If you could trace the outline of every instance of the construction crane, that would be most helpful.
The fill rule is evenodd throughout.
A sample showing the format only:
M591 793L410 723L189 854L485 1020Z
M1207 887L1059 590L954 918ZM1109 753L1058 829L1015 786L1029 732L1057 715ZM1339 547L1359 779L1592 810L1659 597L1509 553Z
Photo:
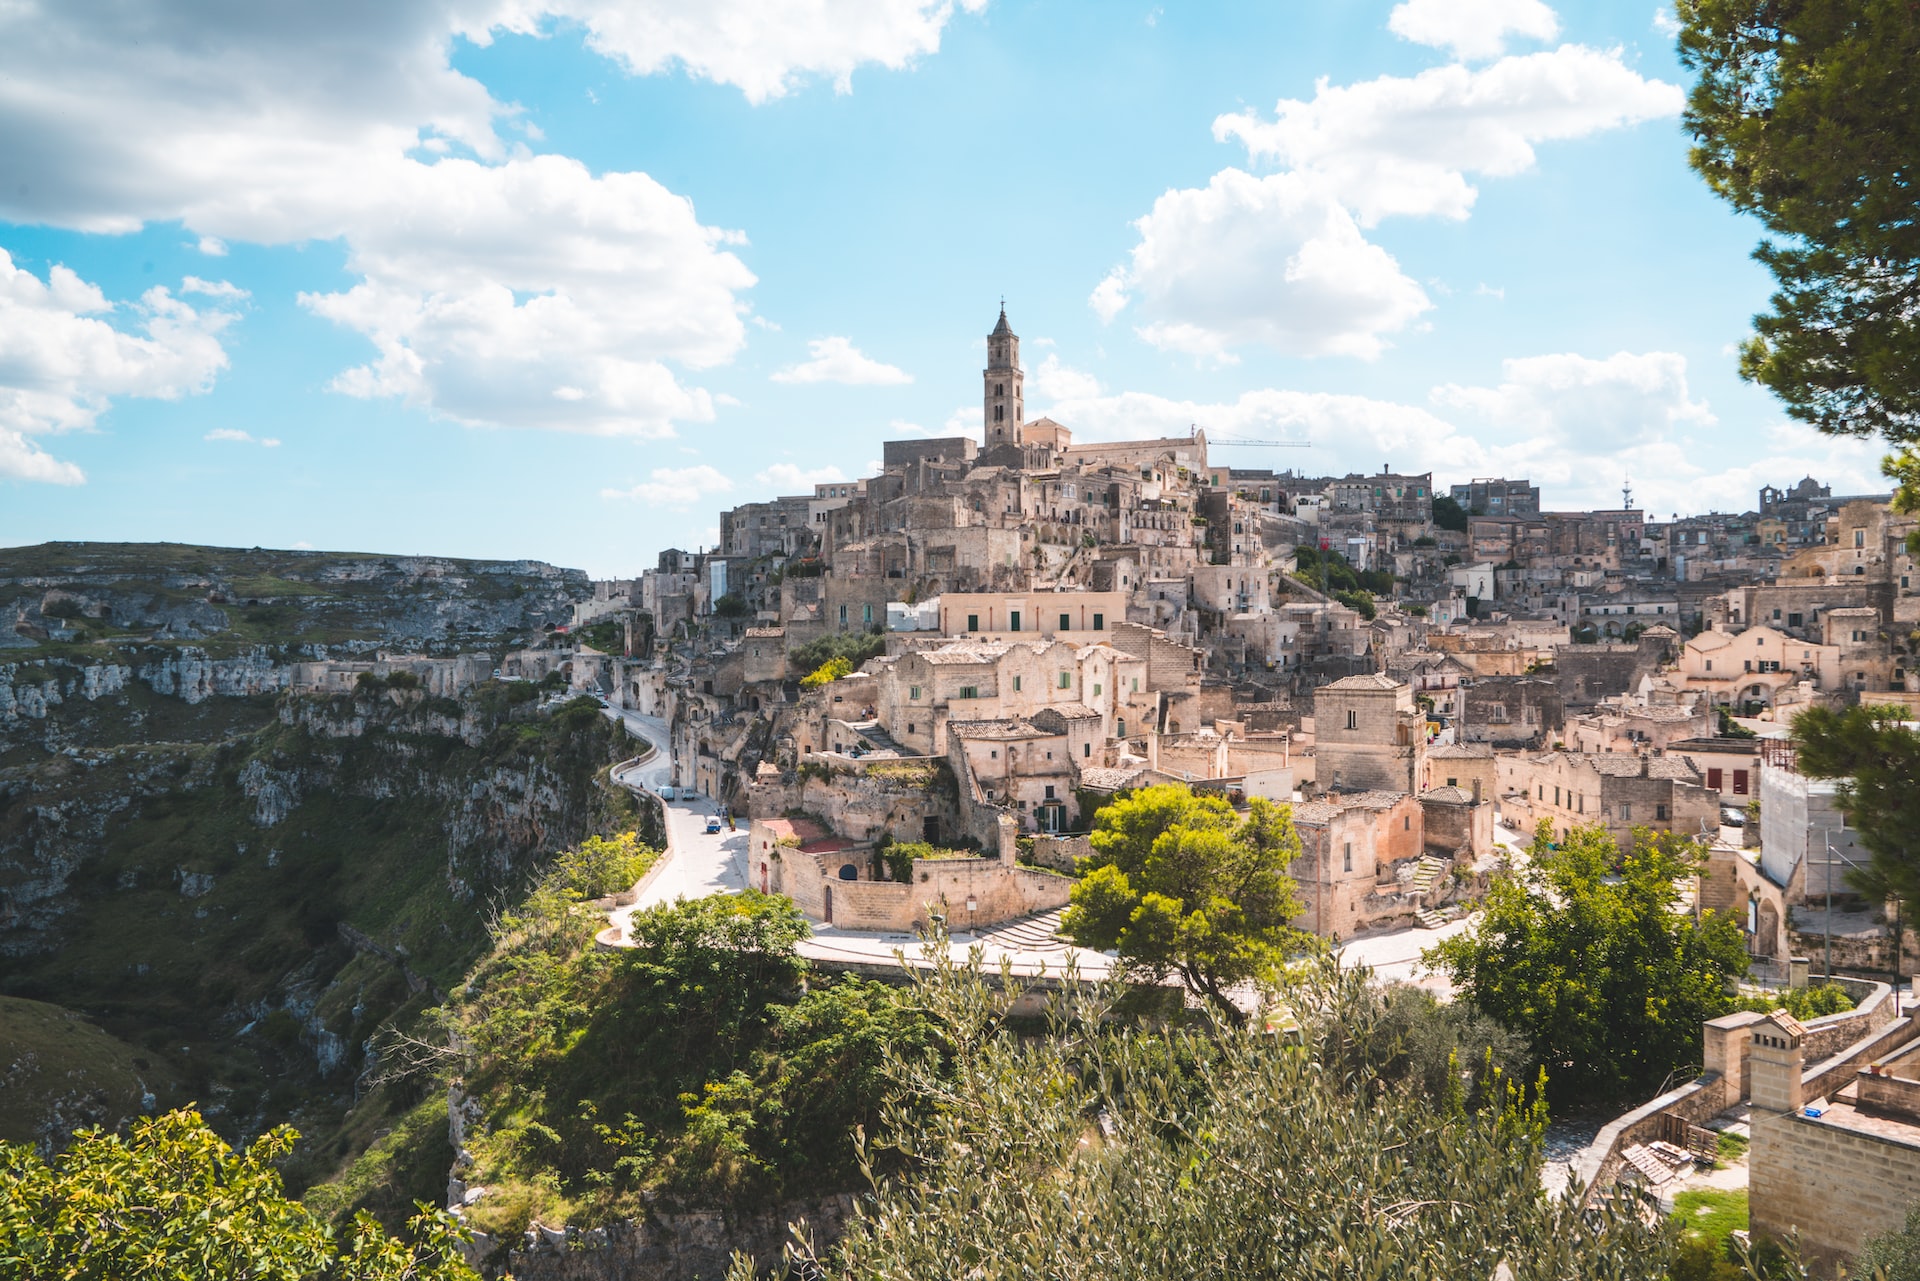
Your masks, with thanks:
M1210 437L1208 441L1209 446L1238 446L1300 448L1311 448L1311 441L1291 441L1226 438L1214 438Z

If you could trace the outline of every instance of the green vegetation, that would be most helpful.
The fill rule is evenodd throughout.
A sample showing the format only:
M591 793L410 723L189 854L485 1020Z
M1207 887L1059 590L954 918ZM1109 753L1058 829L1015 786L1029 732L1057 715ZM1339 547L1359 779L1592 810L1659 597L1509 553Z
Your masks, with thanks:
M83 1113L91 1123L110 1125L121 1119L137 1116L141 1112L142 1072L151 1070L151 1063L133 1047L113 1037L79 1015L51 1004L0 996L0 1090L0 1142L30 1142L45 1136L57 1145L67 1140L55 1119L58 1114Z
M1302 544L1295 548L1297 569L1293 577L1316 590L1338 597L1340 593L1365 593L1371 596L1391 596L1394 582L1392 574L1384 570L1355 570L1341 553Z
M345 1281L471 1281L475 1274L460 1261L456 1247L463 1231L451 1216L422 1205L405 1240L390 1239L370 1217L356 1218L341 1241L325 1223L285 1195L276 1165L292 1151L297 1134L287 1127L273 1129L236 1153L193 1110L137 1122L125 1139L100 1131L85 1132L63 1153L46 1163L25 1146L0 1146L0 1275L95 1281L135 1277L157 1281L300 1281L332 1277Z
M933 1025L894 989L864 980L811 980L793 945L808 929L787 899L752 893L682 902L634 916L632 950L602 951L590 943L602 918L580 907L591 886L575 884L564 862L498 927L494 948L437 1018L460 1051L443 1066L458 1069L486 1120L469 1142L477 1167L466 1177L493 1190L472 1212L476 1227L513 1234L532 1221L586 1225L642 1214L655 1194L702 1205L755 1204L851 1188L857 1179L854 1127L874 1128L889 1092L880 1070L888 1052L909 1059L934 1051Z
M1304 939L1289 923L1302 910L1295 886L1285 869L1301 850L1289 809L1255 797L1243 821L1220 796L1197 797L1183 786L1171 784L1140 789L1098 811L1089 840L1095 853L1084 861L1085 876L1074 887L1062 931L1086 947L1117 950L1126 974L1155 983L1176 972L1189 991L1206 999L1221 1016L1237 1021L1241 1016L1225 990L1248 980L1270 978Z
M1737 1281L1749 1273L1732 1259L1731 1233L1748 1227L1748 1195L1747 1190L1695 1189L1679 1192L1674 1199L1674 1207L1670 1221L1678 1237L1671 1275L1674 1281Z
M1450 977L1462 998L1532 1044L1557 1096L1587 1100L1644 1097L1677 1070L1699 1065L1702 1022L1733 1009L1728 980L1745 974L1748 962L1743 937L1732 918L1709 911L1696 920L1680 906L1680 883L1694 874L1705 851L1693 841L1639 829L1625 858L1602 825L1572 829L1558 850L1551 845L1552 827L1543 820L1531 848L1531 862L1519 876L1495 881L1477 927L1429 949L1425 959Z
M1436 494L1432 500L1433 523L1439 528L1462 533L1467 531L1469 514L1458 501L1449 496Z
M953 1051L941 1068L902 1055L888 1061L902 1094L866 1151L912 1157L895 1177L878 1174L872 1196L835 1249L794 1259L796 1274L838 1281L921 1281L936 1277L1096 1277L1106 1281L1207 1277L1318 1281L1389 1277L1409 1281L1489 1277L1505 1259L1516 1276L1653 1281L1666 1275L1668 1237L1625 1199L1586 1209L1575 1199L1550 1198L1541 1188L1543 1109L1503 1078L1490 1079L1479 1103L1469 1103L1455 1082L1436 1098L1410 1077L1384 1068L1398 1034L1386 1023L1381 994L1361 975L1318 962L1290 979L1271 1018L1239 1028L1204 1020L1154 1028L1117 1017L1112 990L1074 992L1055 1002L1042 1035L1012 1035L1005 1027L1014 993L995 991L978 970L956 967L941 948L919 997L945 1030ZM730 1281L752 1281L752 1265L737 1259Z
M1920 736L1899 723L1903 713L1897 708L1857 706L1840 709L1817 707L1806 710L1794 720L1799 770L1813 777L1839 779L1837 798L1871 857L1867 866L1849 869L1848 880L1871 899L1896 899L1905 907L1920 902ZM1894 951L1898 955L1906 927L1902 924Z
M1763 1012L1782 1008L1797 1019L1802 1021L1848 1011L1856 1008L1853 999L1838 984L1818 983L1804 988L1757 994L1748 994L1737 999L1735 1008Z
M1758 737L1756 732L1738 723L1729 708L1723 706L1718 708L1718 734L1722 737L1744 739L1754 739Z
M1729 1131L1724 1131L1717 1134L1716 1147L1718 1159L1722 1162L1736 1162L1746 1156L1750 1147L1750 1137Z
M730 593L722 596L713 602L713 613L720 618L735 619L745 617L749 612L749 607L744 598L737 594Z
M1920 1281L1920 1205L1909 1208L1903 1228L1868 1240L1851 1271L1855 1276L1882 1278L1886 1281Z
M833 633L793 649L788 657L791 670L812 672L835 658L845 659L849 671L860 669L867 660L885 652L886 642L884 634L870 633Z
M1914 306L1913 281L1920 276L1920 239L1915 233L1912 159L1920 152L1920 113L1913 109L1920 82L1920 12L1907 0L1839 0L1818 4L1781 4L1768 0L1680 0L1680 56L1698 74L1685 117L1695 141L1691 163L1716 193L1738 210L1756 216L1770 237L1754 252L1777 282L1770 311L1755 318L1755 335L1743 346L1740 373L1774 391L1793 416L1833 435L1883 436L1912 460L1911 446L1920 441L1920 314Z
M575 630L573 634L577 640L603 653L620 654L625 653L626 629L624 622L614 619L601 619Z
M978 850L937 847L925 841L911 842L884 841L876 850L876 858L887 872L888 878L896 882L911 882L913 865L919 861L934 861L979 858Z

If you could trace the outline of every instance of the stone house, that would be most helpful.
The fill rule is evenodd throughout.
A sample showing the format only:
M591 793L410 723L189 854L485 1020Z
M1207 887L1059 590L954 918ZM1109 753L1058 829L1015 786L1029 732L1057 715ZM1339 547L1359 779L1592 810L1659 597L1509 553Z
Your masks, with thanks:
M1782 695L1805 680L1824 692L1842 688L1839 648L1798 639L1768 625L1757 625L1736 633L1710 629L1688 640L1681 654L1679 676L1684 688L1704 693L1715 706L1741 707L1752 703L1769 708L1783 701Z
M1335 796L1325 800L1293 804L1292 818L1302 846L1301 855L1288 867L1304 905L1293 925L1323 937L1346 938L1359 931L1400 918L1410 919L1421 904L1403 895L1396 869L1420 857L1425 851L1424 815L1419 801L1412 794L1378 791Z
M1080 819L1075 791L1081 752L1098 724L1063 717L1054 722L1059 728L1045 728L1035 720L949 721L950 757L963 789L970 783L979 789L978 802L1016 811L1020 828L1048 833L1074 830Z
M1633 829L1642 828L1694 837L1718 834L1720 801L1683 757L1619 753L1584 754L1561 751L1515 754L1498 758L1502 806L1508 822L1529 831L1540 819L1551 820L1556 839L1563 840L1574 827L1603 825L1624 851L1631 848Z
M1476 799L1491 799L1497 795L1498 779L1495 752L1490 744L1452 744L1428 747L1426 754L1426 770L1422 782L1424 790L1446 787L1459 788Z
M1316 783L1323 789L1414 793L1425 773L1425 715L1416 705L1410 685L1378 673L1349 676L1321 687L1314 692L1314 767Z
M1462 686L1458 695L1460 711L1456 728L1457 741L1484 742L1511 748L1542 746L1559 739L1564 729L1565 713L1560 688L1554 681L1531 677L1482 678Z

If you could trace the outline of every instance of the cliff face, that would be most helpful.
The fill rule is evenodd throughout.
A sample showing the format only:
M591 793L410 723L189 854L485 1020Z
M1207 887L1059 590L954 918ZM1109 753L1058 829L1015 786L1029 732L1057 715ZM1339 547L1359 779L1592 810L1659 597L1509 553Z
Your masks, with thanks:
M388 649L498 653L537 640L589 590L583 575L529 562L494 565L428 559L50 544L0 555L0 992L81 1012L141 1056L160 1107L192 1100L234 1138L295 1116L310 1138L326 1136L369 1064L368 1038L384 1020L429 1006L483 948L493 905L516 896L545 857L591 832L636 825L630 799L597 779L605 764L631 753L622 732L586 703L545 711L532 685L486 683L458 698L434 697L396 677L327 697L288 693L297 662Z

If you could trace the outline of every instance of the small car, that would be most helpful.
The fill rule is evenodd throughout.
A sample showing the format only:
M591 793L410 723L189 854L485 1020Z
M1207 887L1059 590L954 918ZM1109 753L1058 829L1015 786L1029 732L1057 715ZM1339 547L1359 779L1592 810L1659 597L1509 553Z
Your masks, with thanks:
M716 816L710 816L706 819L704 830L706 834L716 834L720 833L722 829L721 820Z
M1744 827L1747 822L1747 816L1743 809L1732 806L1723 806L1721 810L1721 821L1723 825L1735 827Z

